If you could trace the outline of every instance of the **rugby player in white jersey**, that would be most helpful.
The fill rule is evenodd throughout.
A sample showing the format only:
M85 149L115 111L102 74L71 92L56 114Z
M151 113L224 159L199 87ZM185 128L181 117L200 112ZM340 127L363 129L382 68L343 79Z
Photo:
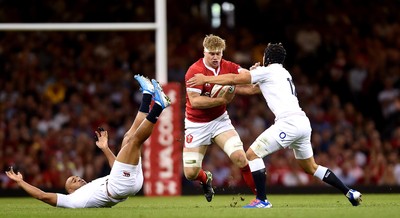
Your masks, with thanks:
M11 167L9 171L6 171L6 175L17 183L23 189L33 197L46 203L53 206L67 208L88 208L111 207L138 193L142 187L143 183L143 175L141 163L141 146L151 134L154 126L159 116L163 110L170 105L170 99L165 95L157 81L153 79L152 81L140 75L135 75L135 79L139 82L143 95L141 104L139 110L133 123L129 130L125 133L120 150L116 157L108 147L108 132L101 128L95 132L97 139L96 144L103 152L107 158L111 168L110 175L96 179L89 183L77 176L71 176L66 180L65 188L68 194L45 192L36 187L31 185L24 181L21 172L15 173ZM150 105L153 99L155 103L150 111Z
M244 207L247 208L269 208L273 205L267 200L265 188L266 181L265 166L262 158L281 149L288 148L293 149L296 160L305 172L318 178L324 182L333 186L339 190L346 196L353 206L358 206L361 201L361 193L348 187L329 169L316 163L313 156L313 152L311 142L311 127L309 119L300 107L291 75L283 66L286 55L286 51L280 42L279 44L269 44L264 52L263 62L263 66L254 65L249 71L238 74L228 74L216 76L205 76L201 74L197 74L187 82L187 86L201 85L207 83L226 84L258 84L265 99L268 106L275 115L275 123L258 136L246 153L256 186L257 190L256 199Z

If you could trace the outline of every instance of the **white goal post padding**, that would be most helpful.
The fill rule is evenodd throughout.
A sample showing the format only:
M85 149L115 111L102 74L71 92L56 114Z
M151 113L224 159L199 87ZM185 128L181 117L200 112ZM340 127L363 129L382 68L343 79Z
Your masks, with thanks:
M168 81L167 58L167 51L166 14L166 0L154 0L155 4L155 22L141 23L0 23L0 31L133 31L154 30L156 35L156 79L162 84L166 84Z

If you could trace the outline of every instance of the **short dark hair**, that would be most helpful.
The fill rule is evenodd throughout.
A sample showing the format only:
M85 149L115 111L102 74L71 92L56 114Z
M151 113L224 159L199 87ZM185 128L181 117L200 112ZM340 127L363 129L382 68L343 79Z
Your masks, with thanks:
M270 42L264 52L264 66L275 63L283 64L284 61L286 56L286 51L282 44L283 43L272 44Z

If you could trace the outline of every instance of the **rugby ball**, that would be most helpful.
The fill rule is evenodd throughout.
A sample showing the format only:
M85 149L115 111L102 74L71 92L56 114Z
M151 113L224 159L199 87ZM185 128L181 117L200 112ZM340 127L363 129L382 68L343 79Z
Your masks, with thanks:
M216 97L220 97L225 94L224 93L228 91L229 93L233 93L235 89L235 86L231 85L223 85L215 84L212 89L210 95L210 97L214 98Z

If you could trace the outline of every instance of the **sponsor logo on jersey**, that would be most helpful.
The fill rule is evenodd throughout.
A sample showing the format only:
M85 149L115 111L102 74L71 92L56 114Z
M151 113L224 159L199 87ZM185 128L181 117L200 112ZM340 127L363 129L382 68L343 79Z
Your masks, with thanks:
M130 177L130 172L124 171L123 172L123 176L126 177Z

